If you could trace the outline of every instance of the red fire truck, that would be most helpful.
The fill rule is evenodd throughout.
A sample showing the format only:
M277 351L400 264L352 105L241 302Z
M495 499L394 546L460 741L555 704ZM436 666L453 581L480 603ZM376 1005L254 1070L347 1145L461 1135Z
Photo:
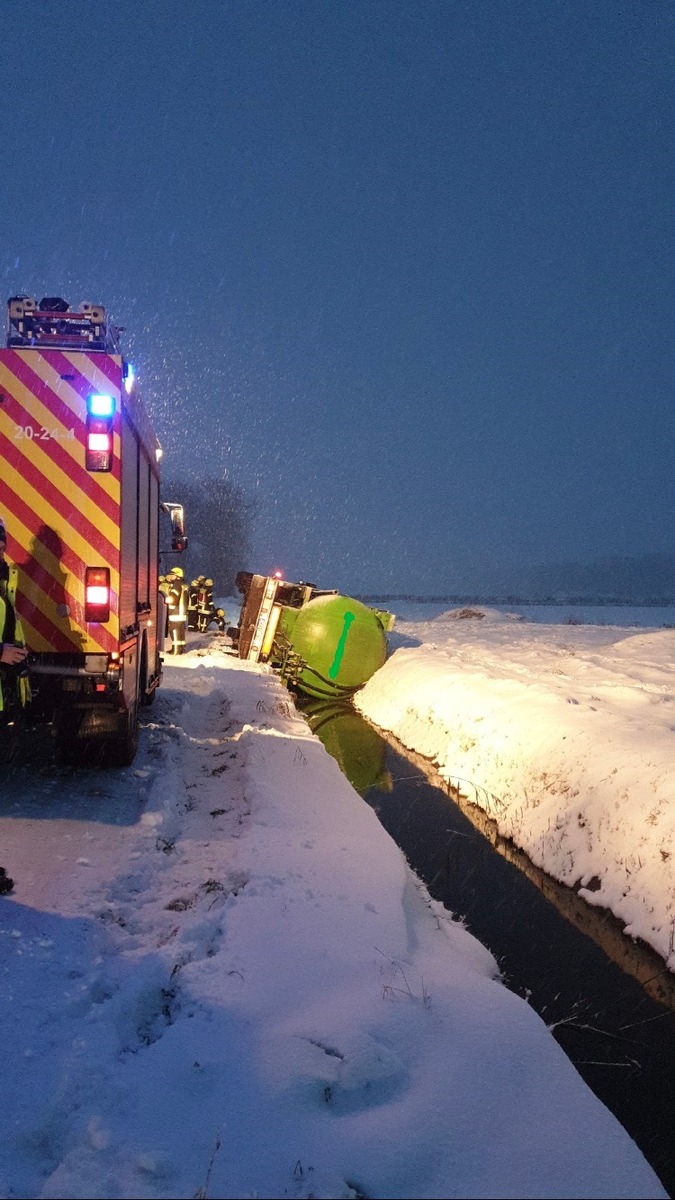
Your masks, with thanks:
M18 568L16 606L26 641L32 694L31 717L51 722L63 762L97 761L112 765L129 765L137 746L139 705L152 703L161 678L164 614L158 591L160 510L171 517L173 551L186 548L181 505L160 503L159 480L161 449L137 392L132 366L121 355L119 333L101 306L83 302L75 311L63 299L20 296L9 299L7 345L0 350L0 513L8 533L8 556Z

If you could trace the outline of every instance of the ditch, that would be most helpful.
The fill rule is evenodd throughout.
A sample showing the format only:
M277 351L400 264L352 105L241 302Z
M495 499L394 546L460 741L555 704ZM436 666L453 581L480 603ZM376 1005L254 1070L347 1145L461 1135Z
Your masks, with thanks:
M612 914L594 908L536 868L522 851L501 836L483 810L449 791L431 765L384 736L350 706L298 699L295 703L356 790L373 809L433 898L443 903L496 958L506 985L529 1002L547 1025L584 1080L634 1139L670 1194L675 1197L675 1156L672 1149L675 1115L675 980L657 955L626 937Z

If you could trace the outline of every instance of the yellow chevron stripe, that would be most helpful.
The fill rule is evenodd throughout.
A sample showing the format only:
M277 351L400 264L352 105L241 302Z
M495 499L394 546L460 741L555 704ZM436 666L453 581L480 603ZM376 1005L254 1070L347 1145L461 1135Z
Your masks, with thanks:
M119 389L115 388L108 377L97 365L93 359L82 352L62 351L63 355L73 366L77 370L88 379L95 391L105 394L114 393L119 401ZM121 368L122 358L118 355L108 355L112 360Z
M42 523L52 528L62 537L64 521L63 515L55 510L6 460L2 465L4 477L8 485L23 498L25 502L36 514ZM75 529L69 526L67 532L67 544L84 564L109 566L111 573L111 585L115 591L119 593L119 575L117 564L105 560L99 550L94 549ZM23 549L32 554L32 544L36 530L29 530L21 523L17 523L19 529L25 530L26 536L19 538Z
M79 419L83 419L83 408L85 400L69 381L62 379L60 374L50 365L45 357L37 349L23 350L16 349L15 352L25 365L55 392L59 398Z
M76 510L92 524L118 549L120 544L120 527L109 518L99 507L95 497L88 497L79 487L50 457L38 442L24 438L20 442L14 442L21 455L37 469L69 502ZM13 424L0 408L0 433L13 438L14 431L10 429ZM112 498L118 505L120 492L119 481L115 481L116 495ZM21 496L28 486L27 482L20 476L22 484L18 490ZM90 557L84 561L93 561Z
M101 652L104 648L91 634L87 626L79 624L72 614L66 618L57 614L57 604L28 577L25 572L21 572L20 592L72 643L73 651ZM31 649L51 649L51 644L37 630L33 629L34 636L43 644L36 646L31 638L27 640ZM63 579L59 583L59 588L72 587L73 582L78 582L73 575L62 570ZM105 626L114 638L118 635L114 627L117 622L109 622ZM78 590L83 596L83 587L79 586ZM22 625L27 625L26 620L22 618ZM59 603L66 603L65 597Z
M21 622L26 644L32 652L53 651L53 645L40 633L36 630L30 621L22 617ZM105 653L104 648L92 637L86 631L82 631L84 635L82 645L73 644L73 652L92 653Z
M23 632L26 646L33 652L50 651L52 648L51 644L37 631L29 620L25 616L21 616L21 625Z
M82 444L79 439L67 438L68 427L56 418L49 408L0 361L0 383L31 415L38 424L49 430L56 428L61 434L59 444L80 468L84 469ZM79 420L83 420L85 415L84 408L86 401L35 351L18 352L29 367L55 392ZM95 484L108 494L115 502L119 502L119 482L109 472L90 476ZM115 432L113 443L114 456L119 459L120 453L120 436Z
M83 581L64 567L61 563L33 534L15 515L12 521L13 535L28 557L33 556L55 581L60 591L67 590L72 598L83 608L85 598ZM100 652L104 649L93 636L87 625L78 624L73 617L67 618L60 617L57 612L57 603L38 587L25 573L21 572L20 590L55 626L65 632L72 642L74 650L82 649L88 652ZM34 650L52 650L51 643L31 625L32 635L26 642ZM118 618L114 615L104 627L114 638L118 637ZM111 584L115 573L111 570ZM27 623L24 618L23 625Z
M57 612L57 603L36 585L24 572L20 572L20 590L57 628L62 630L73 644L73 649L100 653L104 648L93 636L88 627L75 621L74 617L66 618L60 617ZM12 522L12 528L16 539L28 556L32 555L56 582L60 592L67 590L76 602L84 607L84 583L77 576L67 570L53 554L40 542L35 541L29 529L15 516ZM53 648L51 643L23 617L22 622L24 628L30 624L31 635L27 637L27 643L32 650L49 650ZM118 620L116 615L104 626L114 638L118 638Z
M31 536L29 546L23 547L23 539L16 539L21 541L22 546L27 552L27 557L33 557L47 572L58 586L59 590L67 588L74 600L84 606L84 582L67 569L55 555L41 542ZM24 583L28 581L24 578Z

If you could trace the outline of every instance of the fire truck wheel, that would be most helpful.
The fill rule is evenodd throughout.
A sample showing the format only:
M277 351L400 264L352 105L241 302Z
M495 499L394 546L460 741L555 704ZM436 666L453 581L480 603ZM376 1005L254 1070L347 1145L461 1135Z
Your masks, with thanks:
M157 688L155 686L151 691L147 691L148 674L147 651L147 643L144 638L139 675L139 686L140 702L142 706L148 706L154 703Z
M79 722L76 717L69 714L68 716L62 716L55 727L55 746L58 763L67 766L81 766L86 758L86 744L79 736Z
M136 707L133 712L126 714L124 728L116 738L110 740L107 745L104 762L106 766L117 767L125 767L131 765L135 757L138 745L139 726L138 721L138 708Z

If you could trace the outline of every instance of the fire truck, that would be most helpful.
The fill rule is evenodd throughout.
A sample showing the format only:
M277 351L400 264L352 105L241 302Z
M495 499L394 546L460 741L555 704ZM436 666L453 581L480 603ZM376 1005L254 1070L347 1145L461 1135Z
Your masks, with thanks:
M61 297L14 296L8 302L7 344L0 351L0 512L8 534L8 556L18 569L16 608L26 640L31 691L30 720L51 722L61 762L128 766L137 751L139 706L151 704L160 681L165 619L158 588L160 511L167 512L171 527L171 550L179 552L186 547L182 506L160 501L160 446L138 394L132 365L121 355L119 330L101 305L82 303L75 311Z

